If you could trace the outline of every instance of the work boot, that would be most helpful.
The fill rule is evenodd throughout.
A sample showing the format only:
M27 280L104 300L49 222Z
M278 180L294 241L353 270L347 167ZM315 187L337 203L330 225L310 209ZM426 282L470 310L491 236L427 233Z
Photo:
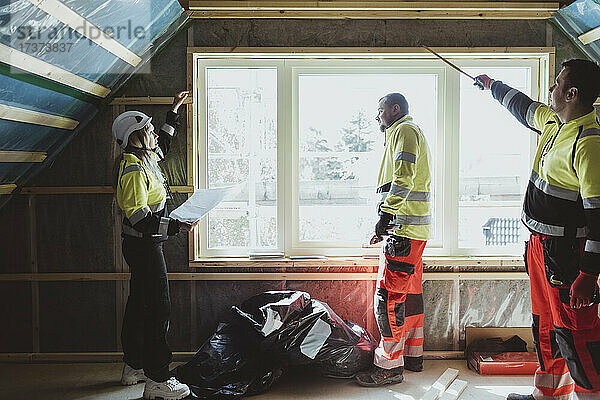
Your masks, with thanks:
M532 396L534 395L526 395L514 393L510 393L507 397L507 400L534 400L536 399Z
M373 366L371 370L365 372L359 373L355 376L355 380L359 385L367 387L374 387L397 383L401 383L403 380L403 367L388 369L381 368L377 366Z
M126 386L133 385L137 384L137 383L146 381L147 378L144 374L143 369L135 369L126 364L125 364L123 368L121 380L121 384Z
M156 382L148 378L144 389L143 396L144 399L155 399L160 398L164 400L177 400L182 399L190 395L190 390L188 386L178 381L175 377L170 377L167 381L161 382Z
M406 357L405 355L404 360L404 368L407 370L415 372L419 372L423 371L423 358L422 356L416 357Z

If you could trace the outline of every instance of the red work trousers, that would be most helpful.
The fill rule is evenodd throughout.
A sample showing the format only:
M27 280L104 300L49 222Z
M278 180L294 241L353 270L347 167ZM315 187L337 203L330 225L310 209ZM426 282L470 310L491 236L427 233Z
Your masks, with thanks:
M385 240L380 258L374 310L381 336L380 343L374 354L374 364L380 368L389 369L404 366L404 358L413 358L417 362L422 362L423 350L423 311L422 278L423 269L422 254L427 242L402 237L390 236Z
M534 381L535 388L533 395L536 400L571 399L574 393L577 399L600 399L600 320L598 316L598 305L577 309L570 308L569 286L552 287L549 282L553 269L547 267L548 262L544 255L544 243L549 238L543 235L532 234L526 248L525 259L530 279L531 296L533 320L533 335L540 366L535 374ZM548 247L546 252L546 258L551 259Z

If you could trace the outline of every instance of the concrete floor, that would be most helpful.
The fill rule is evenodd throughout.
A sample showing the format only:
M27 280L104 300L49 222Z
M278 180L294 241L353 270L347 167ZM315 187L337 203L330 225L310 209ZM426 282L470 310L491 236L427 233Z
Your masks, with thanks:
M515 392L530 394L532 390L532 376L481 376L467 369L465 361L459 360L436 361L425 360L425 371L418 373L407 371L405 375L405 382L380 388L365 388L355 385L353 381L328 379L306 374L284 375L273 387L270 392L250 398L254 400L265 400L296 399L301 400L332 399L349 400L353 399L370 400L380 399L401 400L418 400L438 377L449 367L461 370L458 379L465 380L469 383L460 400L503 400L508 393ZM13 400L80 400L120 400L141 398L143 391L143 384L127 387L120 386L119 382L122 364L118 363L79 363L75 364L0 364L0 399Z

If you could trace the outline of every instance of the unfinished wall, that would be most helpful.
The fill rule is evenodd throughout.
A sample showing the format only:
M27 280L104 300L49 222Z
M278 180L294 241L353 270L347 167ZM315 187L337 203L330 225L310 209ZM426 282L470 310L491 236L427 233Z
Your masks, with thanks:
M154 57L146 73L133 77L117 96L171 96L186 86L186 46L193 46L449 46L556 46L557 67L563 59L580 56L566 38L544 21L322 20L197 20L192 25L192 31L179 34L168 47ZM13 274L77 272L81 273L120 272L120 236L113 228L116 209L111 193L58 195L19 195L1 210L0 273L9 278ZM127 282L108 279L101 281L62 281L40 282L23 277L18 281L6 279L0 282L0 311L12 317L5 320L0 331L0 352L76 352L117 351L119 347L119 329L127 292ZM264 290L283 289L305 290L315 298L326 301L342 316L377 332L372 313L373 281L171 281L173 313L169 339L174 351L193 351L213 330L216 323L232 305ZM462 347L464 325L493 326L525 326L529 324L530 308L527 281L466 282L450 281L429 281L424 284L426 317L425 324L426 350L457 350ZM107 186L111 184L111 173L115 151L110 129L117 107L109 106L101 112L58 158L51 167L38 176L33 186ZM164 244L169 272L192 272L188 266L188 245L186 233L181 233ZM166 172L171 185L184 185L186 137L182 134L176 138L166 162ZM168 106L134 107L153 116L156 127L161 125ZM180 204L186 196L177 193L173 206ZM182 133L185 129L185 116L182 120Z

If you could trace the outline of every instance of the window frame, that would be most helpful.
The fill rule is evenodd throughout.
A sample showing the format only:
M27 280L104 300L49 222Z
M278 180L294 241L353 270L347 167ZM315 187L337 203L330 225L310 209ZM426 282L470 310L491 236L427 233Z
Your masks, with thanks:
M304 71L314 72L318 70L367 73L379 72L393 64L405 71L435 71L438 77L438 102L436 147L439 161L433 174L436 190L436 229L438 236L435 241L430 241L425 252L426 256L515 256L515 253L500 253L496 249L471 249L458 247L458 216L460 103L451 99L460 97L460 76L458 72L419 48L238 48L188 48L188 89L193 90L193 102L188 109L188 168L193 174L192 181L195 188L205 188L207 183L207 154L198 144L203 143L206 150L206 95L205 68L219 66L226 68L245 67L273 67L277 69L277 231L277 251L285 252L285 256L374 256L379 253L379 248L358 248L354 245L335 243L336 247L331 247L332 243L298 241L298 218L298 106L297 102L298 74ZM532 98L542 101L540 93L546 93L550 82L554 80L554 48L445 48L436 50L460 67L471 67L475 64L486 63L532 67ZM190 259L225 257L247 257L249 248L207 249L207 218L203 218L195 234L190 235ZM530 160L535 150L536 137L531 134ZM317 59L321 65L311 65ZM292 162L281 162L289 159L292 154ZM392 74L398 71L385 71Z

